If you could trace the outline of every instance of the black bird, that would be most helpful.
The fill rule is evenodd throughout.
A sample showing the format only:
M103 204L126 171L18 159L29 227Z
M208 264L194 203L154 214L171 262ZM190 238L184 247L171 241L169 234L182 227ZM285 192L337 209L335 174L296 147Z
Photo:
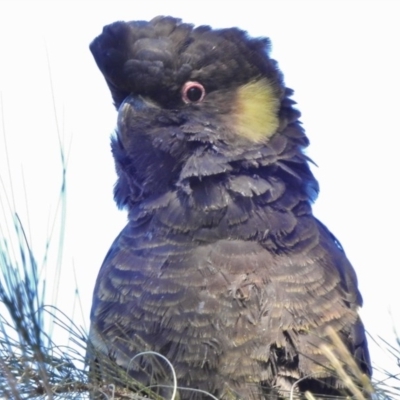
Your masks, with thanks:
M157 17L150 21L117 22L107 26L89 47L109 87L118 113L118 127L111 141L118 177L114 192L117 205L128 210L128 223L112 245L99 272L93 298L90 339L97 352L108 356L144 384L169 385L168 370L162 362L155 363L153 357L143 356L131 362L133 355L148 350L159 352L171 361L176 371L179 386L204 390L221 399L265 399L273 388L282 397L293 387L297 391L336 396L347 391L321 347L330 345L340 358L327 333L328 326L335 331L364 374L370 377L370 363L364 328L358 313L362 301L355 272L338 241L312 213L312 203L318 195L318 184L309 167L310 159L303 153L309 142L299 121L300 114L291 98L293 91L286 87L276 61L270 58L270 41L266 38L251 38L238 28L214 30L207 26L196 27L171 17ZM205 394L180 389L180 399L206 399Z

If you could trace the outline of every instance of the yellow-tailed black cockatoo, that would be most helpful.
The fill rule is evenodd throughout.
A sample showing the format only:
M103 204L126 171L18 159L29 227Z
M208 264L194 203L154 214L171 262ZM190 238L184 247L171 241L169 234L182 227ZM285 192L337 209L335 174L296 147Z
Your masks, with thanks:
M174 366L179 386L195 388L209 392L219 399L261 400L268 397L272 388L282 397L292 389L328 395L340 395L344 386L320 346L331 344L326 327L333 328L365 374L370 376L370 364L364 329L358 313L362 301L354 271L339 243L326 227L313 216L311 206L318 193L318 184L309 168L309 158L303 153L309 142L299 121L300 112L293 107L292 90L286 87L276 62L269 57L270 41L266 38L252 38L237 28L214 30L207 26L194 27L171 17L157 17L150 21L117 22L107 26L89 47L110 89L118 114L118 125L111 144L118 178L115 188L115 199L119 207L128 209L128 222L109 250L98 276L93 296L90 337L95 352L109 356L132 376L146 385L168 385L172 381L165 363L146 354L132 361L132 356L147 350L158 352L168 358ZM205 394L179 389L179 399L207 399Z

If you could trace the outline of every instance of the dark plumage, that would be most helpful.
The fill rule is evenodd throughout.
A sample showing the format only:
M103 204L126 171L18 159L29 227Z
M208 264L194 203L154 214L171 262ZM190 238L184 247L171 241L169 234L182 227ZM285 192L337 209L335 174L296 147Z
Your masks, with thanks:
M362 371L370 375L369 355L363 326L357 313L362 301L355 273L338 241L312 214L311 204L318 194L318 186L303 152L308 140L298 120L300 113L293 108L292 91L285 86L276 62L269 57L270 40L250 38L237 28L214 30L204 25L196 28L172 17L157 17L151 21L117 22L106 27L90 46L95 59L109 86L118 114L118 129L111 142L118 178L115 188L115 201L129 212L128 224L114 242L100 270L93 297L90 337L95 348L113 358L144 384L150 384L150 377L160 385L171 384L167 369L146 357L130 364L130 359L139 352L152 349L166 356L175 366L179 386L205 389L221 399L263 399L272 387L282 394L301 378L296 390L335 395L341 393L342 385L319 346L330 343L325 328L332 327L355 358ZM180 399L202 399L204 395L181 390Z

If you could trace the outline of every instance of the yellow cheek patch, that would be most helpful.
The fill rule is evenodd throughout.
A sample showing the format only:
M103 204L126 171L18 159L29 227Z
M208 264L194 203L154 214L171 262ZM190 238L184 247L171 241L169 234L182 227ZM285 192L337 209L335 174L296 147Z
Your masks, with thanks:
M279 125L278 111L280 102L271 84L265 78L260 80L251 82L240 87L237 92L233 112L234 130L240 135L255 142L265 141L275 133Z

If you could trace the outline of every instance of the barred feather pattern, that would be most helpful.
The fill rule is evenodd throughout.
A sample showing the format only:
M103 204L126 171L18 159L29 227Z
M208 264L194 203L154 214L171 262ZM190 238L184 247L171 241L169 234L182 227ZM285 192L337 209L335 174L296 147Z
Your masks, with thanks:
M235 28L223 30L192 26L170 17L159 17L149 22L119 22L104 28L103 33L90 46L111 91L119 113L117 134L111 139L118 177L115 192L116 204L128 209L128 224L114 242L99 272L93 298L90 336L94 346L111 357L143 383L170 384L170 378L164 365L144 356L131 364L131 358L140 351L151 350L163 354L173 363L180 386L205 390L222 399L265 399L270 388L282 394L302 377L297 390L333 395L341 393L343 385L330 368L320 345L331 343L325 328L334 328L365 374L370 375L370 364L364 328L358 314L362 301L355 272L337 239L313 216L311 206L318 193L318 185L309 168L309 160L303 151L309 142L299 121L300 114L293 106L292 91L285 87L277 64L268 57L269 39L249 39L244 32ZM264 75L273 84L280 103L278 131L268 140L258 143L236 135L233 125L226 122L238 86ZM200 105L183 106L179 103L181 86L187 80L197 80L205 86L209 100ZM179 399L202 399L204 395L181 390Z

